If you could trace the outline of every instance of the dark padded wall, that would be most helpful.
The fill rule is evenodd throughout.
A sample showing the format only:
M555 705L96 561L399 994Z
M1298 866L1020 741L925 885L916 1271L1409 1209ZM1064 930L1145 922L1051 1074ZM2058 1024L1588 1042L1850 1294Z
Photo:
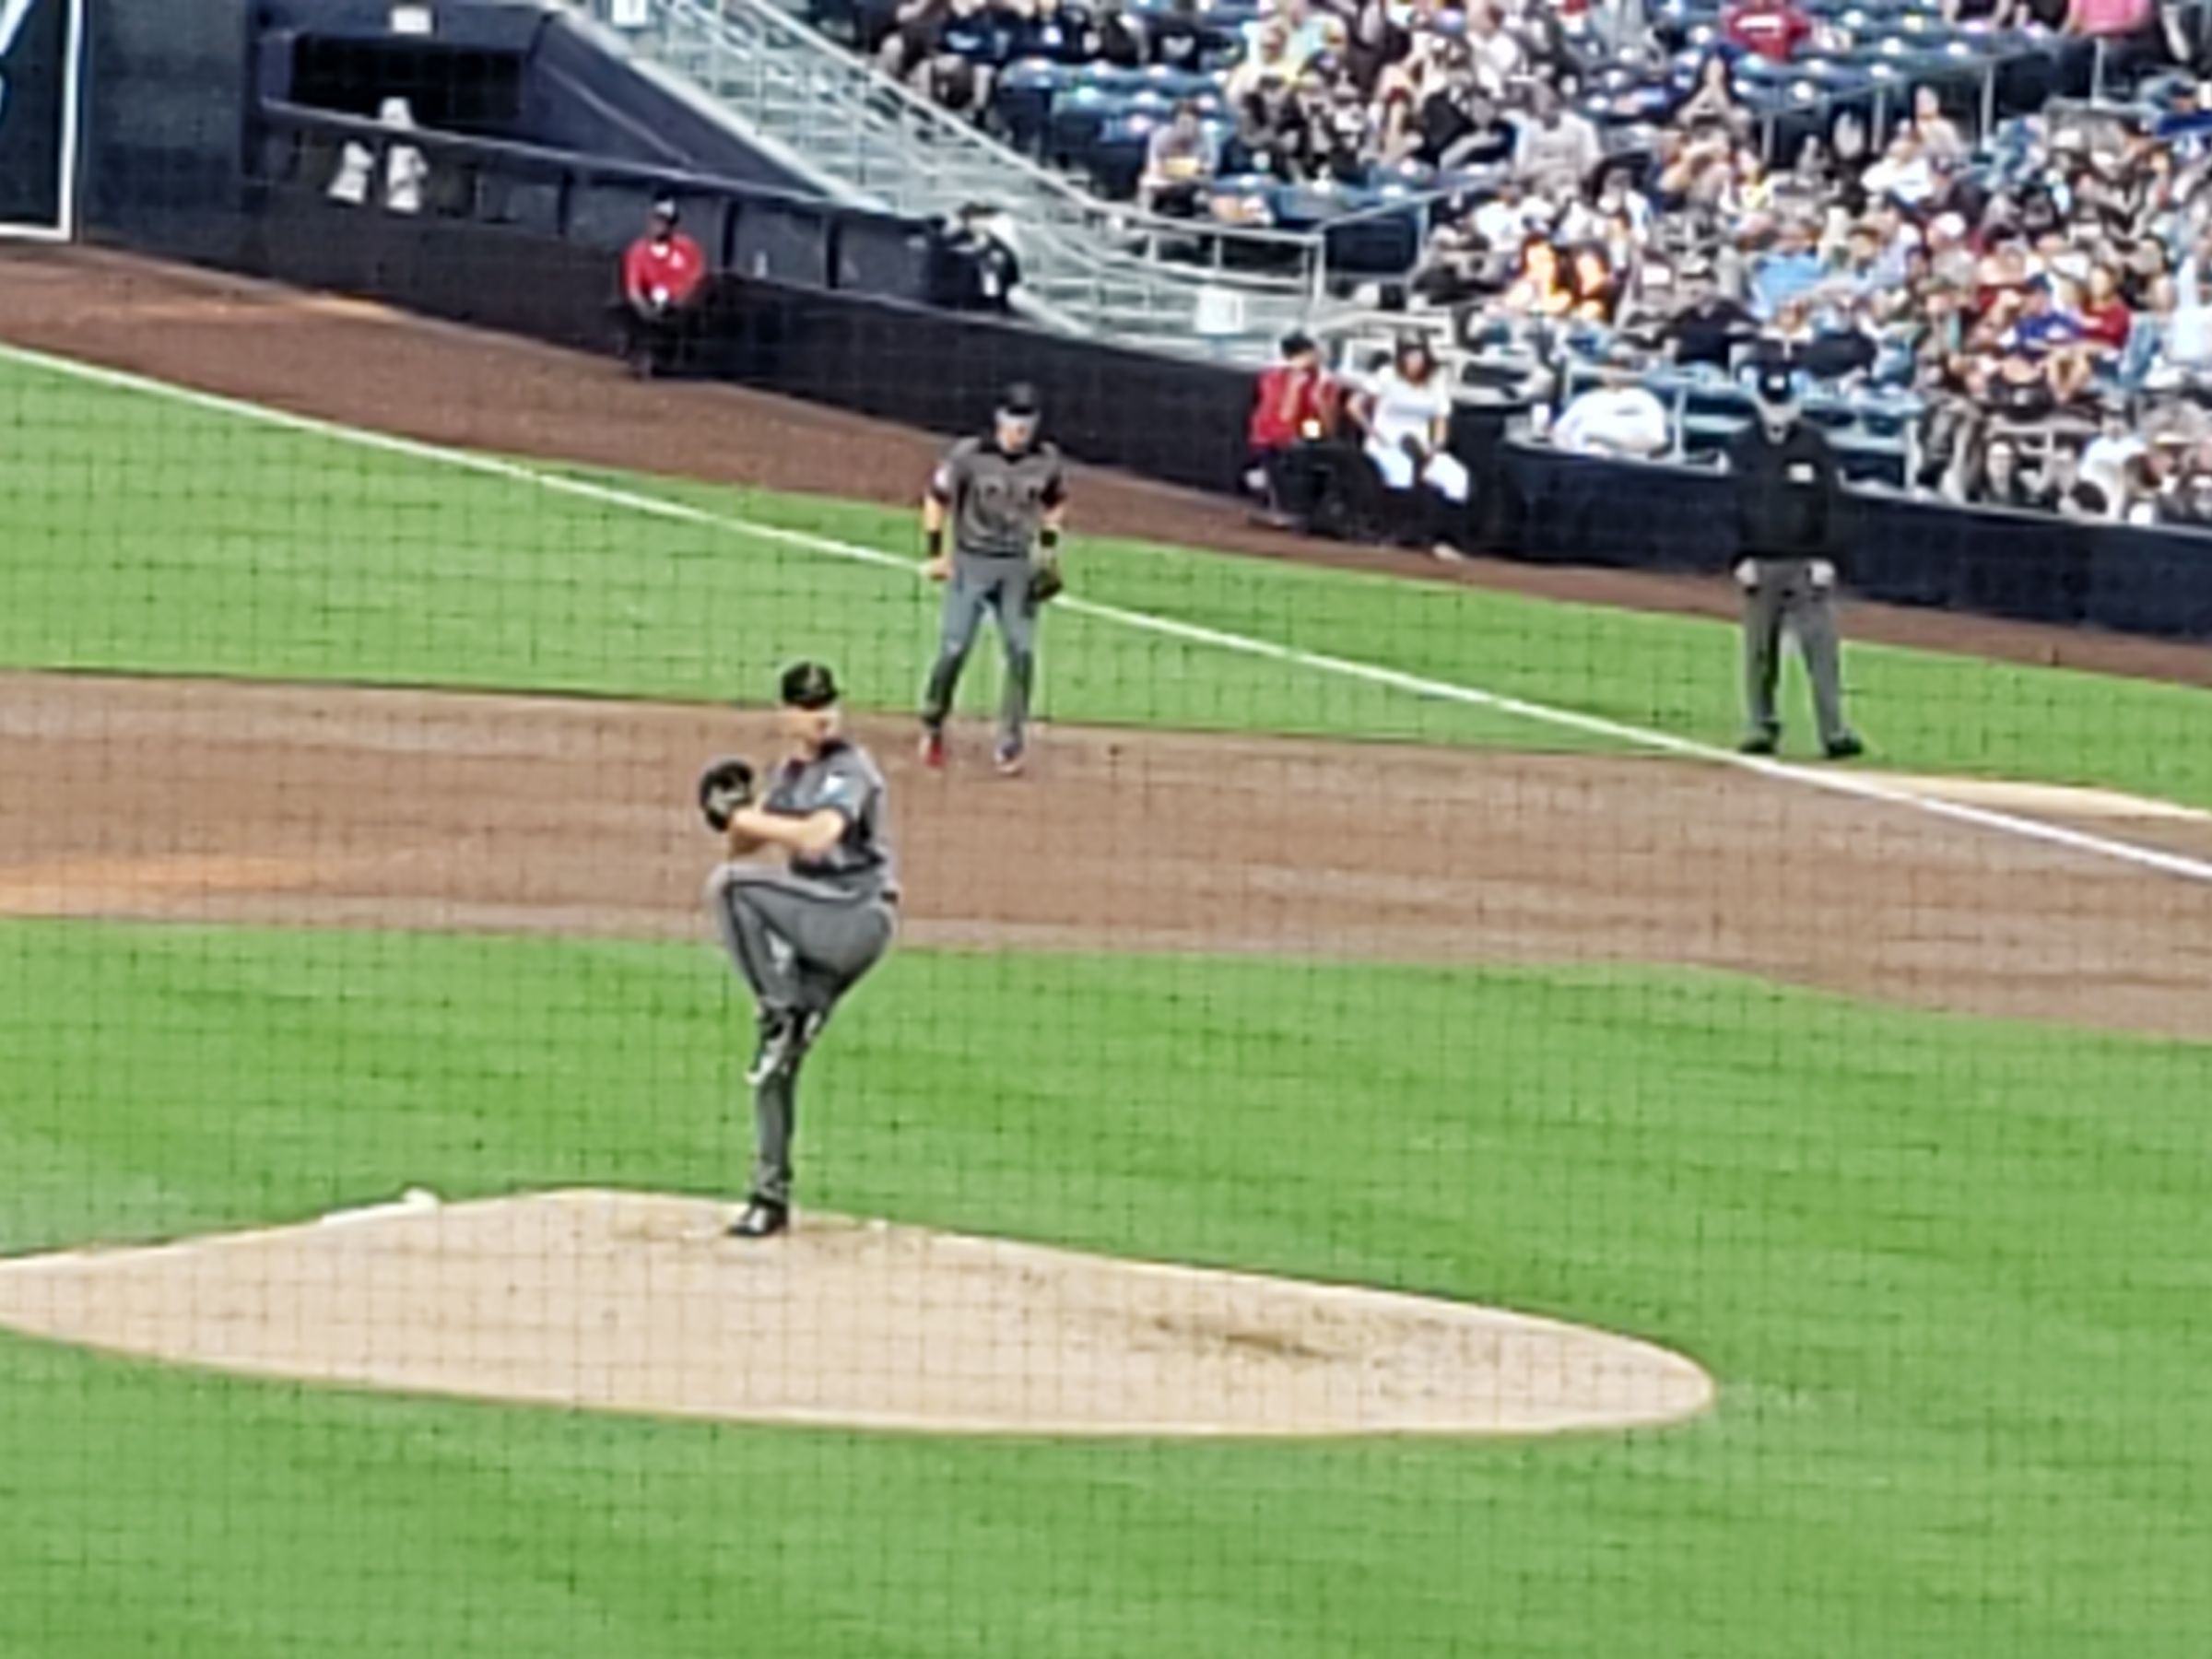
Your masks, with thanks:
M244 230L241 156L247 89L245 61L251 0L94 0L88 22L84 186L81 196L86 231L90 238L150 247L190 259L234 258Z

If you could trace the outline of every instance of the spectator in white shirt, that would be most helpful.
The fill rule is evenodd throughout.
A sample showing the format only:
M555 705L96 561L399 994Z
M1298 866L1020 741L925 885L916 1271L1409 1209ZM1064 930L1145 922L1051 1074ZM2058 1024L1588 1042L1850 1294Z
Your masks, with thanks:
M2124 398L2108 401L2101 413L2100 432L2083 450L2078 471L2082 480L2096 487L2105 498L2109 516L2118 517L2125 506L2133 464L2147 450L2148 444L2136 429L2136 418Z
M1619 358L1607 362L1599 385L1574 397L1552 429L1553 444L1560 450L1575 454L1626 459L1656 459L1668 451L1670 436L1666 409L1655 394L1641 383L1634 365Z
M1579 113L1563 108L1559 93L1547 83L1538 83L1530 92L1530 115L1521 123L1514 158L1514 172L1529 187L1558 202L1580 196L1589 177L1603 158L1602 146L1594 124Z
M1497 7L1487 0L1479 0L1468 9L1465 38L1477 85L1495 97L1502 97L1524 67L1524 55L1515 37L1504 28Z
M1494 193L1477 206L1471 217L1472 227L1488 245L1496 249L1516 249L1523 243L1530 223L1542 216L1527 199L1519 182L1510 178L1500 182Z
M1415 498L1406 521L1420 527L1439 559L1459 558L1451 533L1468 500L1469 480L1466 469L1447 449L1453 403L1450 389L1427 344L1417 338L1401 342L1394 361L1372 375L1355 400L1355 410L1366 431L1363 450L1383 490L1394 496Z

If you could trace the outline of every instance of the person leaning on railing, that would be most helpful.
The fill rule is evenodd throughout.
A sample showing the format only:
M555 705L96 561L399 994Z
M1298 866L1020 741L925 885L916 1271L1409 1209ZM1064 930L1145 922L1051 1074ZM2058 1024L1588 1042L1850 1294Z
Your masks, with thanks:
M1138 203L1146 211L1186 217L1195 214L1202 190L1218 171L1218 155L1213 136L1206 131L1197 102L1187 99L1177 102L1169 122L1155 129L1148 137L1145 164L1138 189Z
M930 293L933 303L952 310L1006 313L1021 275L1013 229L1006 218L987 203L969 203L933 232L931 247Z

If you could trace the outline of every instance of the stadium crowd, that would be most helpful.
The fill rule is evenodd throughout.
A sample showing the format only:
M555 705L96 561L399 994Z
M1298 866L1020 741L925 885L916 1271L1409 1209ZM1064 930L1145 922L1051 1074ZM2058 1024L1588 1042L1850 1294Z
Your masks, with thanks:
M1450 394L1465 362L1499 346L1541 360L1554 441L1569 449L1660 457L1719 447L1679 419L1682 388L1780 361L1844 409L1863 394L1903 414L1904 437L1881 481L1966 501L2139 522L2212 524L2211 100L2197 19L2148 0L1900 0L1941 29L2104 42L2124 107L2050 105L1982 133L1971 90L1931 81L1775 136L1766 69L1846 50L1866 14L1818 0L1731 0L1710 29L1686 31L1682 6L1647 11L1644 0L1266 0L1246 11L1211 0L896 0L870 41L883 66L953 107L995 121L1005 78L1040 62L1145 72L1181 90L1143 129L1135 195L1158 213L1271 223L1269 185L1366 184L1388 176L1434 192L1419 261L1384 303L1453 321L1435 355L1363 363L1300 426L1349 424L1365 443L1382 410L1391 441L1367 444L1373 484L1464 500L1466 488L1425 408ZM1254 473L1282 496L1284 434L1254 413ZM1617 109L1591 93L1625 86Z
M1548 336L1567 362L1582 354L1673 386L1778 361L1845 403L1861 392L1906 397L1917 421L1898 483L1981 503L2160 523L2212 524L2212 429L2204 396L2212 384L2212 128L2193 82L2178 84L2157 113L2048 112L2009 123L1986 147L1972 150L1931 98L1875 153L1843 122L1832 144L1809 140L1786 170L1768 170L1713 116L1696 112L1663 135L1646 169L1618 168L1546 199L1509 188L1437 230L1408 286L1408 307L1451 309L1465 338ZM1639 421L1639 448L1656 455L1679 441ZM1563 443L1584 442L1571 402L1556 431ZM1606 382L1585 395L1618 398L1619 385Z
M1495 154L1486 185L1441 206L1418 266L1389 300L1416 324L1444 317L1471 370L1491 353L1542 364L1522 385L1544 405L1555 443L1582 452L1668 459L1720 447L1726 423L1697 432L1677 413L1697 387L1725 391L1759 366L1780 361L1845 426L1861 401L1904 416L1888 472L1869 468L1873 480L1971 503L2126 522L2212 527L2212 86L2199 87L2185 36L2143 38L2144 78L2124 104L2052 103L1977 140L1926 87L1878 143L1850 111L1770 165L1735 96L1729 58L1718 50L1640 148L1596 153L1541 83L1510 119L1482 92L1469 93L1466 129L1435 124ZM1795 24L1750 36L1741 11L1731 28L1744 53L1786 49ZM1750 0L1749 13L1787 11L1787 0Z

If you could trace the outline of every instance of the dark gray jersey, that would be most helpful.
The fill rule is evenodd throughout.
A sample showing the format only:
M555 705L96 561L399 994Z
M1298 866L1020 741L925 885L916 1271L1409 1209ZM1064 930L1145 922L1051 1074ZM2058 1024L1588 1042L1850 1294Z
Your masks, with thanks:
M825 809L837 812L845 819L845 833L825 853L816 857L793 856L789 868L796 875L855 891L897 895L895 863L888 837L885 780L867 752L847 740L835 739L813 761L787 760L775 771L763 805L768 811L803 818Z
M1056 447L1041 441L1015 456L1000 449L994 441L963 439L948 453L933 476L930 493L950 509L954 547L959 553L979 558L1027 558L1033 548L1045 513L1065 499L1062 465Z

